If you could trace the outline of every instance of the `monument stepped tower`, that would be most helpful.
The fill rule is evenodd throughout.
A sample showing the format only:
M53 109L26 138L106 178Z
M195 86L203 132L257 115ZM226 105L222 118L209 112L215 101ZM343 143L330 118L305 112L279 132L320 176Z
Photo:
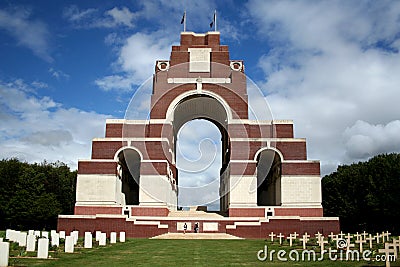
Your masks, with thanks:
M180 46L173 46L169 60L156 61L152 89L150 115L148 120L114 119L107 120L105 137L93 139L91 160L79 160L75 211L75 215L59 215L58 230L79 230L81 235L86 231L125 231L128 237L150 237L170 232L181 232L186 221L190 231L197 222L201 232L226 233L245 238L265 238L270 232L293 233L339 232L339 219L323 217L321 190L320 162L307 159L306 139L294 137L293 122L286 120L261 120L249 119L248 91L243 61L230 59L228 46L220 45L220 32L200 34L182 31ZM178 131L185 123L195 119L205 119L215 124L221 132L222 142L222 166L220 172L220 214L197 211L178 211L179 178L175 160L175 153Z

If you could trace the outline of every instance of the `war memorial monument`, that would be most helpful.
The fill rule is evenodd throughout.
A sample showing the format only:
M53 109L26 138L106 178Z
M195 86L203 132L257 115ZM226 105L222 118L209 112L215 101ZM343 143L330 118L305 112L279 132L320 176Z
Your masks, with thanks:
M320 169L320 162L307 159L306 140L302 138L295 138L293 122L289 120L261 120L252 118L250 111L244 61L230 59L228 46L220 44L220 33L215 31L202 34L187 32L181 32L180 45L173 46L168 60L156 61L152 84L150 114L147 120L127 119L110 119L106 121L105 137L93 139L91 158L79 161L74 215L59 215L57 231L71 232L76 230L80 233L100 231L108 233L115 231L125 231L127 237L152 237L167 233L183 233L185 223L190 233L196 224L200 233L225 233L244 238L265 238L272 232L287 234L292 233L339 233L339 218L323 216ZM176 147L178 131L185 123L196 119L205 119L216 125L221 133L222 165L219 176L220 213L213 213L194 207L187 211L178 210L179 179L176 161Z

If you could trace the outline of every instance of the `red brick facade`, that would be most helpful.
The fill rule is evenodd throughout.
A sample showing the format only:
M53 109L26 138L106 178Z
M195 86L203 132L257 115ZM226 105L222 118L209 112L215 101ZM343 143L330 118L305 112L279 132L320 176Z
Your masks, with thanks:
M118 159L126 160L119 152L123 148L131 148L137 151L140 157L140 179L158 175L169 178L173 189L178 179L178 172L174 163L175 137L179 128L187 121L199 118L213 121L221 131L225 153L224 164L230 176L256 176L260 150L273 149L280 158L278 175L303 176L320 176L320 162L307 160L306 139L294 139L293 123L289 121L261 121L249 120L249 107L247 87L247 79L244 73L243 61L230 59L228 47L220 44L219 33L212 32L205 34L182 33L180 45L172 47L170 59L156 61L151 100L150 119L146 121L109 120L106 124L105 137L93 140L91 159L78 161L78 175L115 175L117 180L117 168L120 172ZM108 233L112 231L125 231L128 237L148 237L176 231L176 225L179 219L166 219L170 211L166 208L137 205L125 207L121 204L114 207L105 205L86 206L90 201L76 205L75 210L76 217L59 217L58 230L72 231L78 229L82 235L85 231L101 230ZM265 207L244 208L230 208L228 203L228 217L241 217L241 222L249 221L248 225L239 224L234 227L236 220L218 220L218 231L248 238L264 238L272 231L286 234L295 232L324 233L339 231L339 221L335 219L327 220L322 218L323 212L322 208L289 208L277 206L273 208L275 216L291 216L286 219L277 219L266 217ZM210 70L202 72L190 72L190 53L196 48L210 48ZM185 108L194 102L184 102L200 98L204 100L202 108L208 110L194 111L186 117ZM159 220L159 225L139 223L121 216L126 213L135 218L142 218L153 216L147 220ZM175 124L175 114L182 106L180 125ZM254 224L254 218L265 218L258 226ZM199 81L204 81L199 89ZM204 223L200 220L194 222Z

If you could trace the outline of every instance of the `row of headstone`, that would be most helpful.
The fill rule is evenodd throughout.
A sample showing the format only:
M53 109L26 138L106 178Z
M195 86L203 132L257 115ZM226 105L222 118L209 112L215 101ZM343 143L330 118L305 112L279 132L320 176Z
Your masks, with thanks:
M329 244L328 240L336 242L336 248L343 248L350 249L356 245L354 244L358 244L360 253L364 252L363 251L363 244L368 244L371 250L373 246L373 241L376 241L376 244L382 243L389 242L391 234L387 231L380 234L378 233L374 236L364 231L363 233L359 234L358 231L355 235L341 233L335 234L332 232L328 235L329 239L327 237L325 240L325 236L319 232L315 234L317 240L317 244L320 246L321 250L325 250L325 244ZM282 245L283 240L287 239L291 247L297 239L302 242L303 249L306 249L306 245L309 240L311 236L306 232L301 236L295 232L290 234L286 237L282 233L276 234L272 232L268 235L273 243L275 237L279 239L279 244ZM354 243L351 242L354 240Z
M32 252L36 251L36 241L37 243L37 258L45 259L48 258L49 248L49 232L45 231L40 232L40 231L29 230L28 233L7 229L6 232L6 239L12 242L16 242L22 247L26 247L26 252ZM79 235L79 231L72 231L69 236L66 236L65 231L61 231L58 233L54 230L50 231L51 242L51 246L59 246L60 239L65 239L65 253L73 253L78 241ZM3 242L3 237L0 240L0 267L8 266L9 252L9 242ZM105 246L107 242L107 234L100 231L96 231L96 241L99 242L99 246ZM85 232L84 244L84 248L92 248L93 244L93 237L91 232ZM112 244L117 242L117 232L110 232L110 243ZM125 242L125 232L119 232L119 242Z
M78 244L77 243L79 233L78 231L74 231L70 233L70 236L66 236L65 241L65 252L68 253L73 253L74 251L74 246ZM99 246L106 246L107 242L107 234L100 231L96 231L95 234L95 241L98 242ZM84 237L84 248L92 248L93 246L93 236L91 232L85 232ZM110 235L110 243L112 244L117 242L117 232L111 232ZM120 232L119 235L119 241L121 242L125 242L126 238L125 232Z

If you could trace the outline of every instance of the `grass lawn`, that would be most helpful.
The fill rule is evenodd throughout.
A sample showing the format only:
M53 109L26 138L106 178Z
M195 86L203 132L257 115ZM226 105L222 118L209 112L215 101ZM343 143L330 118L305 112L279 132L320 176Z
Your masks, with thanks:
M14 258L10 258L9 265L14 266L94 266L98 267L103 266L283 266L322 266L326 267L331 266L384 266L384 264L369 263L364 261L356 262L344 262L325 260L321 262L292 262L294 261L282 262L278 261L275 253L273 263L268 260L260 262L257 258L257 252L263 248L266 243L269 250L274 249L277 251L281 249L289 250L288 246L281 247L276 243L272 244L263 240L178 240L144 239L128 239L126 243L119 243L100 247L96 246L92 249L87 249L81 248L84 240L79 240L78 248L75 246L75 253L71 254L63 253L63 245L58 252L50 252L51 259L43 260L39 260L35 258L24 258L29 255L35 257L37 253L28 253L21 251L17 245L13 243L10 255ZM391 266L400 266L400 262L398 261ZM25 257L18 257L19 254ZM301 248L297 245L296 249ZM311 245L308 249L312 249Z

